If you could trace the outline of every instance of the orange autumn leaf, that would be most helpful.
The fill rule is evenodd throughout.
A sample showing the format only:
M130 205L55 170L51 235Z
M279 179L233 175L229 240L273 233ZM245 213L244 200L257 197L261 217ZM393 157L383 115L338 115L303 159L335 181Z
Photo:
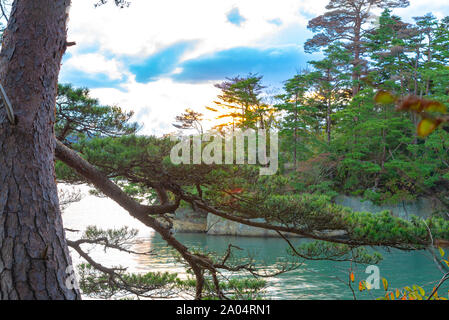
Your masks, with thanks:
M361 280L359 283L359 291L363 291L365 288Z
M418 125L417 134L421 137L425 137L432 133L441 123L441 120L432 118L423 118Z
M434 296L432 296L436 299L438 299L439 298L438 293L439 292L434 290L436 290L436 287L434 287L432 291L432 292L435 291Z
M410 95L400 101L400 102L396 108L399 111L409 111L417 113L421 113L423 111L430 112L447 113L447 107L442 103L438 101L423 99L416 96Z
M401 111L412 111L417 113L421 112L423 108L422 104L423 100L415 96L409 96L404 99L401 102L396 108L396 110Z
M354 282L355 280L354 274L352 271L350 274L350 278L351 282Z
M378 92L375 97L375 102L381 104L389 104L393 103L397 101L397 97L392 94L393 93L386 91L382 90Z

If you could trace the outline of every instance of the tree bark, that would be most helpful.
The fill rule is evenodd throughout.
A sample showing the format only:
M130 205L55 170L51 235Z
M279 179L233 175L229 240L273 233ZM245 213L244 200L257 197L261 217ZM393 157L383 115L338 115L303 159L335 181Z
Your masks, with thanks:
M354 56L352 76L353 86L353 98L358 94L360 87L359 81L360 79L360 72L359 68L360 66L361 44L361 35L362 19L360 16L360 9L356 12L356 16L354 28L354 33L353 48Z
M62 55L66 48L66 25L70 0L16 0L13 4L0 55L0 80L12 104L16 118L15 126L9 122L4 108L0 109L0 223L0 299L80 299L80 294L77 289L66 287L66 281L70 275L66 273L72 262L67 247L58 200L54 168L54 138L55 104L58 77Z

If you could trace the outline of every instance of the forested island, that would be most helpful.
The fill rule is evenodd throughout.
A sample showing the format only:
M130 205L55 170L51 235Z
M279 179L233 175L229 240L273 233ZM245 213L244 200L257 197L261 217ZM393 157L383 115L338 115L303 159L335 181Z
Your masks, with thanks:
M208 106L189 106L172 120L174 128L160 135L141 134L141 126L133 111L101 103L88 88L58 82L60 63L65 50L74 44L66 40L66 24L69 1L14 1L8 14L2 11L8 22L3 31L0 65L3 106L0 110L0 180L0 299L81 299L81 294L96 298L171 298L186 295L195 299L258 299L264 297L265 279L297 270L306 261L342 262L348 271L343 281L353 295L373 289L371 282L356 278L353 271L356 265L373 266L383 259L378 250L427 251L442 272L432 288L425 290L419 281L402 288L390 288L388 278L379 278L382 291L373 292L372 299L418 300L447 299L449 228L449 132L447 106L449 99L449 17L439 18L429 13L407 22L393 13L394 9L409 6L408 0L330 0L324 13L310 20L307 27L314 35L303 44L304 52L317 54L277 91L265 83L263 74L249 72L225 78L212 85L220 92ZM121 267L104 265L89 254L88 246L138 255L150 254L136 251L133 244L138 232L130 228L108 229L92 226L84 230L64 229L60 212L81 198L77 192L58 192L57 185L89 185L93 194L112 199L131 216L156 232L170 247L189 275L186 279L169 272L132 273ZM276 270L266 270L249 256L234 256L243 249L230 242L224 254L190 247L178 239L176 214L184 210L219 219L205 226L207 233L219 220L256 228L285 241L291 259L278 264ZM227 152L237 153L238 145L207 145L237 131L258 132L257 147L265 152L252 159L250 142L245 139L241 147L246 153L241 162L231 156L232 164L221 162ZM182 163L173 163L173 148L184 138L189 152L197 148L192 137L204 142L199 151L221 161L196 163L194 155ZM375 212L353 210L347 206L347 199L370 202L370 206L403 208L403 215L388 209ZM70 253L79 255L85 262L72 269ZM260 174L276 160L277 165L274 174ZM427 201L428 206L406 211L421 201ZM115 0L115 4L126 10L128 2ZM207 127L205 120L213 120L214 125ZM97 11L108 1L99 1ZM298 245L294 238L307 239Z

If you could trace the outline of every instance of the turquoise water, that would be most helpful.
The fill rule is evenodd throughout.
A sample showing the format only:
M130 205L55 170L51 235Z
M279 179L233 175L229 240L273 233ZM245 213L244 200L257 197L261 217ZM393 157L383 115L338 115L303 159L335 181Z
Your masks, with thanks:
M88 195L86 190L86 195L81 201L73 203L63 214L64 226L71 229L83 230L90 225L95 225L100 228L119 228L126 226L139 230L139 241L134 250L144 252L151 250L156 254L149 256L133 255L113 250L105 252L100 248L89 252L97 261L107 266L125 266L131 272L167 271L176 272L181 276L185 275L185 269L173 259L172 250L155 232L129 216L122 208L108 198L100 198ZM267 297L274 299L353 299L352 294L347 285L335 279L336 276L347 283L349 263L339 263L323 261L306 263L296 270L268 279ZM284 240L276 238L262 238L207 236L203 234L176 234L176 238L189 247L196 247L221 254L225 251L229 244L234 244L245 250L239 256L252 255L259 265L264 265L267 269L271 270L282 261L289 259L286 250L288 246ZM398 288L415 284L424 286L427 290L432 288L441 277L442 273L437 267L428 253L424 251L416 252L403 252L394 250L388 253L383 251L384 260L379 264L380 276L387 278L392 288ZM365 280L369 275L365 273L365 266L360 266L355 273L356 281ZM372 297L365 294L358 294L358 298L365 299L384 295L384 290L372 290ZM75 265L81 262L79 256L72 250L72 257ZM69 237L76 239L80 237L81 233L68 233ZM448 285L438 293L447 297ZM297 239L292 241L299 243Z
M268 279L267 298L276 299L353 299L352 291L347 286L350 262L309 261L302 264L298 269ZM214 236L207 236L203 234L176 234L177 239L190 248L198 247L218 253L224 253L230 243L244 249L238 256L252 256L259 266L264 266L268 270L273 270L281 261L292 260L286 251L288 246L284 240L275 238L261 238ZM385 259L378 264L380 275L388 280L390 288L399 288L416 284L422 286L426 291L431 290L443 274L435 264L430 254L425 251L413 252L406 252L395 250L388 252L379 249ZM143 239L141 243L147 243L157 255L140 259L137 264L140 270L183 272L182 266L176 263L169 246L158 235L154 235L149 238ZM366 266L359 265L355 271L355 280L354 288L358 299L370 299L379 297L384 295L382 283L380 283L381 289L374 289L367 293L359 293L357 287L358 281L367 279L370 274L365 273ZM440 295L447 297L449 286L447 285L438 290ZM345 282L345 284L335 278L337 277ZM302 240L292 240L296 243Z

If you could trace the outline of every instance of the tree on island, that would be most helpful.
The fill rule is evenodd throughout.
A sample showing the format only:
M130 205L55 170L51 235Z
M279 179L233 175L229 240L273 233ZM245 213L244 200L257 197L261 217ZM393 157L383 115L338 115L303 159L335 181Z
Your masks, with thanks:
M351 52L352 56L352 69L353 93L354 97L358 93L360 77L363 73L365 61L363 57L366 49L364 44L366 35L367 25L372 17L373 10L376 8L397 8L406 7L410 4L408 0L330 0L326 8L327 12L309 21L308 27L315 35L305 43L304 47L307 52L313 52L326 47L337 41L341 41L345 43L345 48Z
M4 33L0 62L0 80L14 108L15 118L11 124L3 107L0 111L0 139L3 157L0 162L0 174L3 182L0 191L0 299L80 299L80 293L77 289L66 285L67 273L71 265L58 202L54 164L55 155L71 181L84 181L115 201L133 217L154 230L179 254L194 277L188 285L193 286L195 299L206 297L227 298L226 286L219 279L220 271L245 272L262 277L254 263L237 263L231 259L234 247L230 246L223 257L190 249L176 239L170 228L170 216L181 204L188 204L226 219L274 231L287 240L286 234L291 233L317 241L300 247L291 247L295 255L304 259L367 262L378 261L378 256L367 253L364 246L383 246L407 250L422 249L429 245L431 239L449 239L449 222L435 216L425 221L417 219L409 221L394 217L386 212L378 215L351 211L331 203L327 197L321 195L299 194L289 187L292 182L289 177L279 175L260 177L255 166L175 166L168 161L169 151L173 144L169 139L131 135L135 127L125 125L129 118L112 124L113 131L122 126L120 134L110 134L111 125L108 119L123 119L124 113L110 108L105 114L97 114L104 122L106 132L81 121L77 126L66 125L81 115L77 113L69 113L70 119L56 119L57 80L62 55L69 43L66 38L66 25L70 1L65 0L15 1ZM143 295L167 283L184 284L167 275L150 275L140 278L127 275L118 270L104 268L83 255L80 244L95 241L101 245L110 247L123 245L129 233L124 229L113 234L97 229L89 229L81 240L68 242L91 265L83 268L88 276L95 276L92 283L101 290L105 282L114 290L127 290L136 295ZM257 119L252 125L262 125L261 113L249 114L243 109L243 121ZM66 140L60 141L55 139L54 125ZM243 95L243 107L250 103L249 96ZM148 194L156 194L157 201L148 200ZM115 0L116 5L125 6L127 2ZM281 266L279 272L288 271L288 266ZM264 218L265 222L254 221L255 217ZM237 193L232 191L237 186L242 190ZM90 113L97 108L86 108ZM91 268L101 273L90 273ZM146 287L138 291L143 282Z
M201 135L203 134L203 125L202 127L203 114L196 112L191 109L187 108L181 115L177 116L176 117L176 123L173 124L173 126L179 129L184 130L192 129L196 130L197 133Z

